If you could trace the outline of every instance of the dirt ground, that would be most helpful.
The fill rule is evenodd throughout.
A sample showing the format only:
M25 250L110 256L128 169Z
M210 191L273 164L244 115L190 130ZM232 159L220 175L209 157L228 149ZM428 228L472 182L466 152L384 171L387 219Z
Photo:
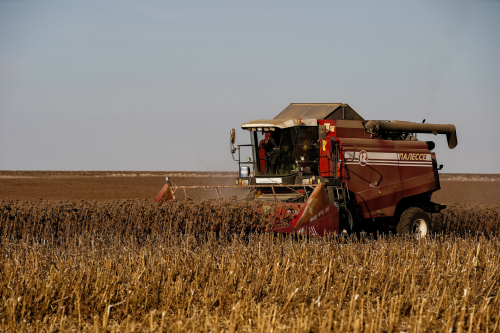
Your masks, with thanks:
M144 199L153 200L165 182L165 176L169 175L173 184L182 185L234 185L237 174L233 172L155 172L143 171L137 172L109 171L87 172L35 171L0 171L0 200L78 200L82 199L99 201L123 199ZM441 179L441 190L433 194L433 201L443 204L463 203L482 204L500 204L500 175L460 174L442 174ZM194 200L216 198L215 189L187 189L185 193L180 188L176 194L179 199L183 199L186 195ZM228 198L235 196L242 197L249 190L234 188L220 189L221 197Z

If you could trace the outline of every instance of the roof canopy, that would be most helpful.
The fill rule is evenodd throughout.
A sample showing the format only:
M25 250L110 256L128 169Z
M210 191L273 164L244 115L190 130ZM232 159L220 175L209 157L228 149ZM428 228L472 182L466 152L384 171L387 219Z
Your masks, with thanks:
M290 105L277 115L274 119L294 119L298 118L317 119L335 119L358 120L364 121L364 119L351 108L348 104L336 103L291 103Z
M317 120L327 120L340 119L364 121L364 119L358 114L347 104L335 103L292 103L281 112L272 120L254 120L242 124L242 128L252 129L269 127L286 128L300 125L305 126L317 126Z

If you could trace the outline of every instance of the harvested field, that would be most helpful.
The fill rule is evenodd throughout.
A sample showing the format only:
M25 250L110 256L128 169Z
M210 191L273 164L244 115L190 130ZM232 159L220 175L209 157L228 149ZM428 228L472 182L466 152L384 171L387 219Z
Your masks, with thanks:
M399 236L368 237L361 242L354 238L335 237L320 239L273 238L270 234L226 234L224 230L240 231L249 227L257 228L269 222L254 206L239 202L209 202L176 201L161 206L142 201L85 202L25 202L1 201L0 283L2 330L14 332L19 330L150 331L272 332L293 330L298 332L449 331L470 330L474 332L497 329L499 320L500 242L495 232L500 224L500 207L453 207L434 218L435 226L444 232L421 241ZM220 229L219 237L209 230Z
M435 235L419 242L408 237L391 235L367 236L361 240L339 236L321 239L295 239L247 232L263 229L274 221L262 206L231 200L201 200L215 192L209 191L194 200L180 200L158 205L151 200L164 183L163 175L120 172L67 175L55 172L50 174L0 174L0 332L28 331L35 332L72 331L101 332L380 332L495 332L500 329L500 238L500 207L497 180L471 181L467 179L442 181L443 190L435 194L449 193L448 208L432 218ZM180 177L172 179L180 185L233 183L232 175L218 174L212 177ZM445 191L450 184L469 192ZM466 193L479 200L466 204Z
M451 235L443 235L418 241L403 237L389 237L359 241L340 237L316 239L273 238L270 234L232 235L217 238L212 232L201 236L152 233L146 239L117 237L109 233L85 234L76 237L60 238L56 241L28 238L13 242L3 237L0 247L0 312L2 331L67 331L72 330L100 332L187 332L408 332L443 331L496 332L500 320L499 267L500 241L496 238L457 238Z
M165 183L165 173L158 174L145 172L127 173L117 171L108 173L95 172L77 173L28 172L24 173L0 173L0 199L17 200L81 200L79 199L102 201L126 199L153 199ZM235 173L185 173L181 176L171 176L172 182L178 185L234 185ZM179 189L178 198L183 199L187 196L193 200L212 199L217 198L214 190L189 190L185 192ZM249 190L233 188L221 190L221 195L225 198L236 196L243 197ZM180 173L172 173L176 175Z
M166 175L171 176L172 183L179 185L233 185L237 173L231 172L165 172L141 171L137 172L123 171L32 171L0 171L0 200L90 200L103 201L127 199L153 199L164 184ZM440 174L442 189L433 194L433 201L443 204L465 204L496 205L500 204L500 175L470 174ZM186 195L193 200L215 199L216 195L214 190L188 189L185 193L181 190L177 193L179 199L184 199ZM248 190L242 189L223 189L220 194L227 199L235 196L242 198Z

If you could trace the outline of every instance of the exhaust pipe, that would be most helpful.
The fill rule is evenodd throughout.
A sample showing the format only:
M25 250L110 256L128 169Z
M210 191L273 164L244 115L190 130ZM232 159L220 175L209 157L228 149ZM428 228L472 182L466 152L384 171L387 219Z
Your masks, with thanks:
M379 134L382 132L389 132L425 133L431 133L435 135L440 134L446 134L448 146L451 150L457 146L457 135L455 126L451 124L441 124L419 123L399 121L392 121L388 122L382 121L372 120L365 123L365 128L368 133Z

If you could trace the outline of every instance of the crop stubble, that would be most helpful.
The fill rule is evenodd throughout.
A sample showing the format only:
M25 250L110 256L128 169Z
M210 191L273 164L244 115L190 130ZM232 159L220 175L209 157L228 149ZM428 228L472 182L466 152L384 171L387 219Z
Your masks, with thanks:
M487 331L498 330L500 304L498 283L500 276L499 266L500 242L496 235L500 221L499 206L452 206L433 218L438 235L419 241L399 236L368 237L362 241L352 238L294 239L263 234L242 235L240 230L260 228L269 222L269 214L261 214L262 209L242 202L193 201L174 201L160 206L147 200L101 202L0 201L0 305L1 331L63 331L74 329L88 331L135 331L275 332L279 331L312 332L345 331L360 332Z

